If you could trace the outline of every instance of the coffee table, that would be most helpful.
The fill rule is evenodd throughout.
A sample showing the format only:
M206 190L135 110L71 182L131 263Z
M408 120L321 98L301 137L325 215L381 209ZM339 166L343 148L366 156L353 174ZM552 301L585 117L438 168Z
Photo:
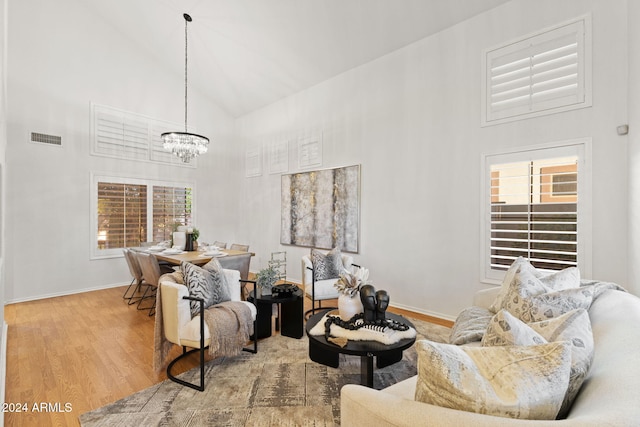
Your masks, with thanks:
M255 290L251 291L250 295L247 299L255 304L257 309L257 317L258 329L257 334L258 338L265 338L271 336L272 332L272 305L275 303L279 304L279 317L280 331L281 335L300 339L303 335L303 290L297 287L290 296L282 297L258 294L256 299Z
M393 344L388 345L375 341L357 341L349 340L346 346L342 347L327 341L324 335L312 335L308 332L322 319L325 314L333 310L326 310L310 317L306 325L306 333L309 339L309 358L315 362L334 368L339 368L339 354L357 355L361 357L361 384L373 388L373 359L376 358L376 368L382 368L398 362L402 359L403 350L412 346L415 342L415 337L403 339ZM413 324L401 316L387 312L386 317L414 328Z

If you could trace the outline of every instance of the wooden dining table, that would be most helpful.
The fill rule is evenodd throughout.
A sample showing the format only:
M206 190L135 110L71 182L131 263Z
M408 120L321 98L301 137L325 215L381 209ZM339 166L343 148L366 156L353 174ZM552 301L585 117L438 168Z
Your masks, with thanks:
M158 252L148 251L152 254L160 261L164 261L174 265L179 265L183 261L192 263L196 265L203 265L209 262L214 256L203 255L206 253L205 252L199 251L184 251L179 254L166 254L162 252ZM221 255L215 256L221 264L225 264L224 258L231 258L248 255L253 256L256 254L250 252L240 251L236 250L220 249Z

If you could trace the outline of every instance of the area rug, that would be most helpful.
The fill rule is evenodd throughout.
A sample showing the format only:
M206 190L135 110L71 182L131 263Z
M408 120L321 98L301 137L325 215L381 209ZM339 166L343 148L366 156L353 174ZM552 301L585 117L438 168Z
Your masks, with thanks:
M257 354L246 353L230 358L220 358L207 363L205 371L206 379L204 392L196 391L168 380L98 409L82 414L79 418L82 427L110 426L290 426L340 426L340 389L344 384L360 383L360 357L341 355L339 368L330 368L311 361L308 356L308 340L306 336L300 339L287 338L278 334L260 341ZM381 389L412 376L416 374L416 352L412 347L405 350L401 361L388 367L374 370L374 388ZM425 338L439 342L448 342L449 328L418 320L411 319L418 333L417 339ZM195 368L179 376L194 383L199 379L199 368Z

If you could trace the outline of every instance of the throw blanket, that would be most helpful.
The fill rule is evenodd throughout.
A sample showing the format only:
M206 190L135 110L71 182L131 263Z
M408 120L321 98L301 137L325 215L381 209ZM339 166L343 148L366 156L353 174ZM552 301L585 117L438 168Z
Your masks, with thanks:
M205 309L205 321L210 332L211 342L209 349L209 354L215 357L224 356L231 356L239 354L253 332L253 322L250 309L243 303L239 302L228 301ZM158 373L165 369L168 364L167 356L174 344L165 338L161 299L161 286L158 286L156 296L156 307L154 331L154 351L153 364L154 370ZM181 272L175 272L161 276L159 282L166 281L183 284L183 276Z

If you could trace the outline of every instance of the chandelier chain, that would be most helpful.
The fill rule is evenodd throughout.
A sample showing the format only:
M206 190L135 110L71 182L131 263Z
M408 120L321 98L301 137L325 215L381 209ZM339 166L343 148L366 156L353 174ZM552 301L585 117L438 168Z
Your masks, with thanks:
M185 19L185 132L187 132L187 116L188 118L187 109L188 83L188 66L187 68L188 62L188 36L187 31L188 21L189 20Z

